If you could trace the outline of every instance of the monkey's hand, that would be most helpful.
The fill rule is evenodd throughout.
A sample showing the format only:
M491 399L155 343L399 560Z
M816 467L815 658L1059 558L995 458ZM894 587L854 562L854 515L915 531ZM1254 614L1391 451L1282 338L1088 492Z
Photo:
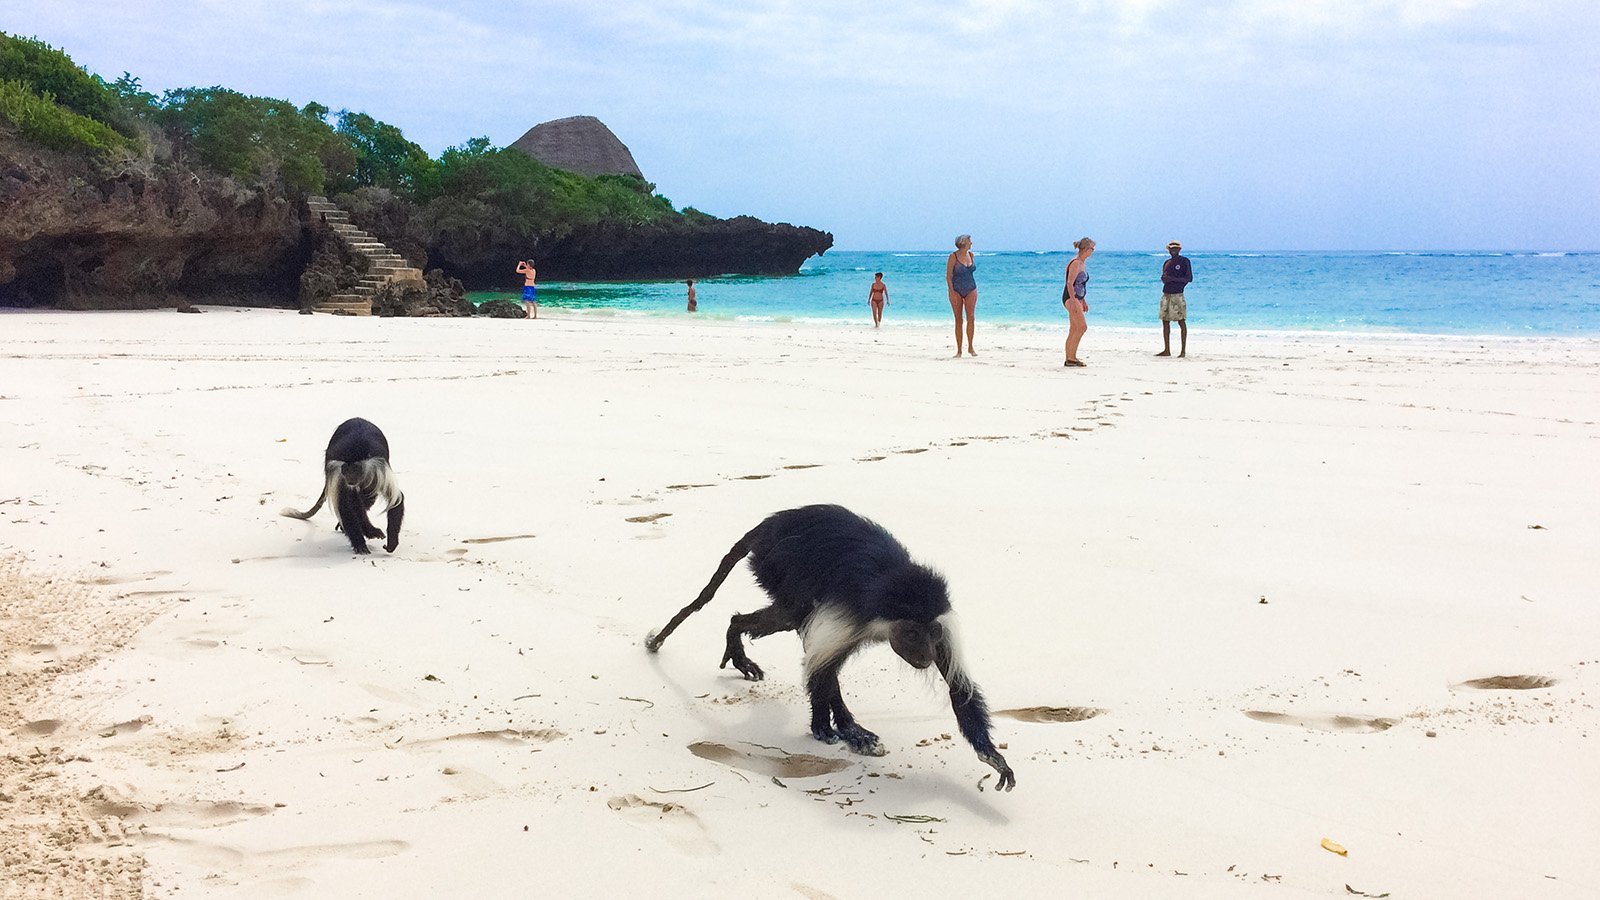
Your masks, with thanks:
M741 654L735 656L733 652L729 651L724 656L718 668L726 668L731 661L735 667L748 681L760 681L764 679L764 673L762 669L745 655Z
M398 546L399 541L398 536L393 536L388 538L386 543L384 544L384 548L388 553L392 553Z
M995 786L996 791L1010 791L1015 787L1016 781L1014 774L1002 755L997 750L986 753L980 753L979 758L985 763L994 768L999 775L999 779Z

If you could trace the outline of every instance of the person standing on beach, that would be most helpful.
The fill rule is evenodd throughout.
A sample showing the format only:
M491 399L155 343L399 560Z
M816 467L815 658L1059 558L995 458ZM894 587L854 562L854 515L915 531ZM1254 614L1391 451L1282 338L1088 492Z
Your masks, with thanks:
M693 279L686 280L687 292L687 312L693 313L697 311L697 298L695 285Z
M1177 321L1180 327L1180 357L1185 357L1187 340L1185 288L1193 279L1191 262L1181 254L1181 244L1177 241L1171 241L1166 245L1171 257L1164 263L1161 275L1163 291L1159 307L1159 315L1162 325L1164 349L1155 356L1170 357L1170 329L1172 321Z
M1065 284L1062 301L1069 314L1069 333L1065 343L1065 367L1086 367L1077 357L1079 344L1087 330L1086 314L1088 310L1086 298L1086 287L1089 276L1086 265L1095 248L1095 243L1088 236L1072 243L1078 254L1066 267Z
M962 355L963 315L965 315L965 329L967 353L973 357L977 355L973 347L975 310L978 297L974 274L976 266L971 247L971 235L961 234L955 240L956 250L948 256L946 272L948 295L955 319L956 359Z
M525 309L525 317L536 319L538 310L537 297L536 268L532 259L519 261L515 271L525 277L525 285L522 292L522 299Z
M884 308L887 303L887 287L883 280L883 272L875 272L874 279L869 291L869 301L875 328L880 326Z

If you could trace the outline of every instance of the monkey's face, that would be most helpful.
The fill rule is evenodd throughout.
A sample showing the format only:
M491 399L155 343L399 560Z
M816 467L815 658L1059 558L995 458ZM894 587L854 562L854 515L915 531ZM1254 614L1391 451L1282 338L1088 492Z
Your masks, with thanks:
M341 476L344 483L350 487L359 489L365 486L366 473L360 462L347 462L342 465Z
M909 664L918 669L924 669L935 663L938 644L943 636L943 631L938 622L921 622L902 620L895 623L891 633L889 642L894 652Z

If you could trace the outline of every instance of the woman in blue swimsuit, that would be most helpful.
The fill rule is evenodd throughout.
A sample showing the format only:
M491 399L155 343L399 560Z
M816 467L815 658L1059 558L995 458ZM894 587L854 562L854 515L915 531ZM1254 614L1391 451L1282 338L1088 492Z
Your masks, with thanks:
M974 319L977 296L977 289L973 273L976 265L971 249L971 235L963 234L955 239L956 251L951 253L947 261L947 285L949 299L955 319L956 358L962 356L963 320L964 313L966 344L968 355L975 357L976 353L973 347Z
M1068 265L1066 271L1066 284L1063 294L1062 301L1069 313L1070 322L1069 333L1065 343L1065 367L1083 367L1087 365L1077 358L1078 346L1087 330L1086 314L1088 310L1086 298L1086 287L1089 276L1086 265L1095 248L1094 241L1086 237L1072 243L1078 254Z

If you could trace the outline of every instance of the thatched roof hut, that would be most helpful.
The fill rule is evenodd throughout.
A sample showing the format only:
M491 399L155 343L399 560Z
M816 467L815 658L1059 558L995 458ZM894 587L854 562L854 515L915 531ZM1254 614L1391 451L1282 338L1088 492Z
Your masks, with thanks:
M604 123L592 116L576 116L544 122L535 126L511 145L549 166L589 176L612 174L643 176L630 151Z

